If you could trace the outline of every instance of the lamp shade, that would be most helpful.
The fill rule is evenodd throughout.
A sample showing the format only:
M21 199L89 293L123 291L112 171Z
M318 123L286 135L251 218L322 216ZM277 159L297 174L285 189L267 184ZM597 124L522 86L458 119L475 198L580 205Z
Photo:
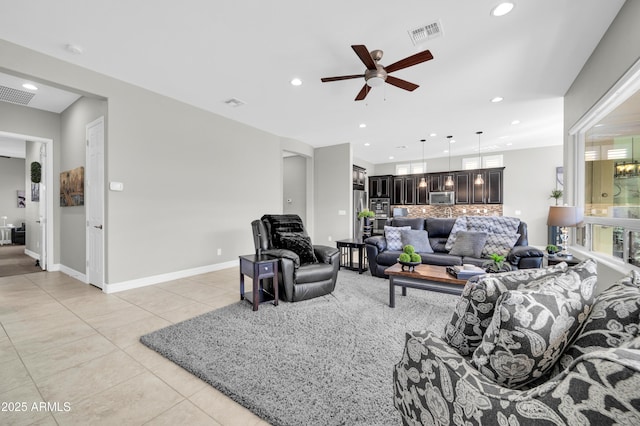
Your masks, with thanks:
M547 223L549 226L572 227L579 225L583 220L583 211L575 206L550 206Z

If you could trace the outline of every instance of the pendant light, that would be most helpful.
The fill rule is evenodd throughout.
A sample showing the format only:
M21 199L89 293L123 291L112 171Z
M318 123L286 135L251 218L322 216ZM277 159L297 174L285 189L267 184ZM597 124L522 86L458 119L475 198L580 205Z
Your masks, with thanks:
M445 183L445 187L450 187L454 186L454 182L451 174L451 151L452 147L451 145L453 136L447 136L448 141L449 145L448 149L449 165L448 169L449 173L449 174L446 179Z
M478 167L481 168L480 144L480 139L483 132L481 131L477 131L476 133L478 136ZM474 181L475 185L482 185L484 184L484 180L481 173L478 173Z
M422 163L423 175L421 179L420 178L419 187L422 188L426 188L427 184L425 176L426 168L425 160L424 147L426 140L427 139L421 139L422 145Z

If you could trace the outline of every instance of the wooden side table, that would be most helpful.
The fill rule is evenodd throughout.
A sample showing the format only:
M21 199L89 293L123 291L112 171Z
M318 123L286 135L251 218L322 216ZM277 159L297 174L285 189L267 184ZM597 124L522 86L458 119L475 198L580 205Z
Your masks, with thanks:
M545 254L546 263L547 261L547 266L551 266L556 265L562 262L566 262L569 266L573 266L578 264L583 260L578 258L571 256L573 257L567 257L559 256L557 255L553 257L549 257Z
M244 255L239 257L240 267L240 297L242 301L246 299L253 302L253 311L257 311L259 304L268 301L273 300L276 307L279 299L278 290L278 263L279 259L264 255ZM274 295L272 296L264 291L262 280L267 278L273 278ZM253 279L253 291L245 294L244 283L244 278L245 274Z
M361 274L366 271L367 267L368 267L367 262L365 244L361 239L346 239L336 241L337 248L340 250L340 266L348 269L357 271ZM354 263L354 250L358 250L358 263Z

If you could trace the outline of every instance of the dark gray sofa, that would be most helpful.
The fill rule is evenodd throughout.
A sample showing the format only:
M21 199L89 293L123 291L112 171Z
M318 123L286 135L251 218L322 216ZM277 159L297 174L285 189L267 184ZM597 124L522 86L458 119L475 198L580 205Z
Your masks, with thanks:
M387 226L408 226L416 230L427 230L429 241L434 253L420 253L423 264L427 264L443 266L452 266L466 264L481 266L488 260L481 258L465 257L450 255L445 245L457 218L416 218L398 217L387 220ZM519 238L507 256L507 260L513 269L541 268L544 254L541 250L528 246L527 227L526 222L520 222L518 229ZM386 238L382 236L374 236L366 239L365 243L370 271L373 276L385 278L384 270L396 263L401 251L388 250Z

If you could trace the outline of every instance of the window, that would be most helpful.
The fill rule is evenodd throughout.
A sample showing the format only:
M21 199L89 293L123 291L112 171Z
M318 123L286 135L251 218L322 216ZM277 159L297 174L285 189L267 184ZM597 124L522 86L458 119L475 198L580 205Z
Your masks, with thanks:
M420 162L413 162L415 163L396 164L396 175L418 174L422 173L426 173L426 163Z
M585 249L629 265L640 266L640 90L640 65L635 73L630 77L626 76L618 83L627 86L626 93L622 94L620 89L611 91L617 95L604 97L603 103L593 109L598 111L586 119L582 129L574 131L579 148L583 151L582 162L582 182L578 199L584 201L584 226L576 230L576 244L583 245Z
M462 159L462 170L470 170L482 168L488 168L503 167L503 154L498 154L496 155L491 155L483 156L479 159L478 157L470 157Z

